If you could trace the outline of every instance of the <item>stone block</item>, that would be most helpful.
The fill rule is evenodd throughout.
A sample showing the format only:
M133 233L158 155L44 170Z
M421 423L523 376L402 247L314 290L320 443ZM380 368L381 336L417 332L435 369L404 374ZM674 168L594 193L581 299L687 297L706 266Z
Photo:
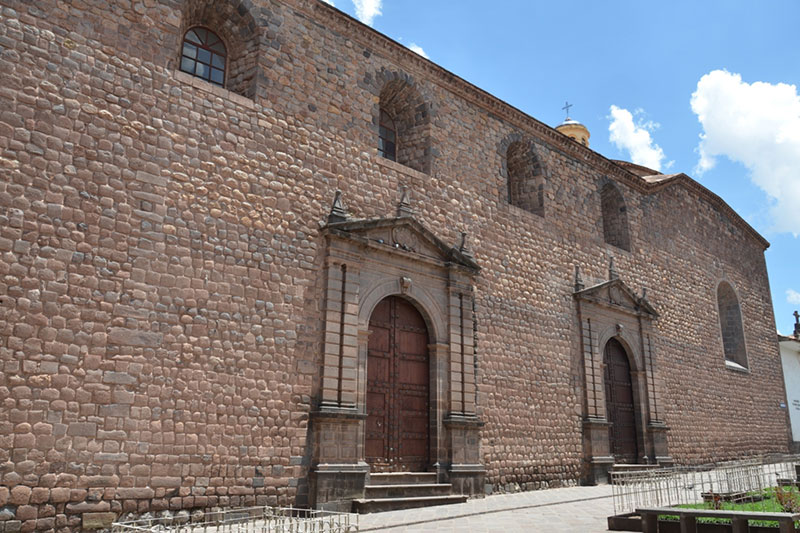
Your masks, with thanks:
M71 436L75 436L92 437L96 436L97 428L97 424L88 422L74 422L70 423L67 429L67 435Z
M172 488L175 487L180 487L182 483L182 479L179 477L159 476L155 476L151 478L150 485L155 488L160 487Z
M116 513L110 512L102 512L98 513L94 512L89 512L82 515L82 525L83 529L105 529L110 528L116 518Z
M150 347L152 348L161 346L163 334L153 332L114 327L108 330L108 343L126 346Z
M140 487L136 488L116 488L116 497L119 499L150 499L154 497L155 493L153 489L148 487Z

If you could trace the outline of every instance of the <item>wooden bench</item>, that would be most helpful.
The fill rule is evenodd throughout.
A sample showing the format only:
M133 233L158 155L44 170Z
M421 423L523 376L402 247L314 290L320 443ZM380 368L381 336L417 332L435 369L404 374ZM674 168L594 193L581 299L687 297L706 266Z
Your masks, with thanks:
M658 515L664 515L679 516L681 533L697 533L697 518L721 518L732 520L732 533L748 533L748 520L776 521L779 525L779 533L795 533L794 522L800 520L800 513L780 513L736 511L676 508L670 507L662 508L641 508L636 510L642 518L642 533L658 533Z

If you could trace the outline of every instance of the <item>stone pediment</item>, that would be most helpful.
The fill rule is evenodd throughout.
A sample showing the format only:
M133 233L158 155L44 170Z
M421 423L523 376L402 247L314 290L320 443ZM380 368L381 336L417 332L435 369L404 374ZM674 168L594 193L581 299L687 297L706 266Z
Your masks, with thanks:
M574 292L574 296L579 299L591 302L618 310L630 314L643 316L649 318L657 318L658 314L648 301L644 295L640 297L621 280L622 279L616 278L597 285Z
M447 264L455 264L477 273L480 268L464 247L449 245L442 240L411 216L359 220L350 220L328 223L324 229L331 234L346 239L358 241L386 252L420 256L429 259Z

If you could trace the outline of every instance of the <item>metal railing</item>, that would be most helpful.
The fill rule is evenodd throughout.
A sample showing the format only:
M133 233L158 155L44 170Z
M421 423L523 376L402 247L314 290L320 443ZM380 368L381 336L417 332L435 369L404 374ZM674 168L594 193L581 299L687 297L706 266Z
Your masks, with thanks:
M359 531L358 515L308 509L267 507L249 507L215 511L196 510L192 511L165 512L160 516L143 516L127 521L115 522L112 526L112 533L355 533Z
M761 457L724 463L691 467L674 467L648 470L611 472L613 502L615 515L634 512L636 508L669 507L704 504L713 509L731 509L735 504L748 503L751 511L760 511L759 502L766 501L765 494L789 480L796 480L795 464L800 464L800 455ZM764 503L763 511L772 511Z

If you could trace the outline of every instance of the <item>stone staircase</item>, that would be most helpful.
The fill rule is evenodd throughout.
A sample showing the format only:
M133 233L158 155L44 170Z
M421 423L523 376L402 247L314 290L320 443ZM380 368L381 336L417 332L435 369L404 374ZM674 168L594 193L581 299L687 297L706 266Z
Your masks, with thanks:
M365 498L353 500L353 511L359 513L365 513L407 509L465 502L468 497L463 495L452 495L452 484L437 483L436 473L420 472L398 472L396 473L373 473L369 475L369 482L365 487Z

